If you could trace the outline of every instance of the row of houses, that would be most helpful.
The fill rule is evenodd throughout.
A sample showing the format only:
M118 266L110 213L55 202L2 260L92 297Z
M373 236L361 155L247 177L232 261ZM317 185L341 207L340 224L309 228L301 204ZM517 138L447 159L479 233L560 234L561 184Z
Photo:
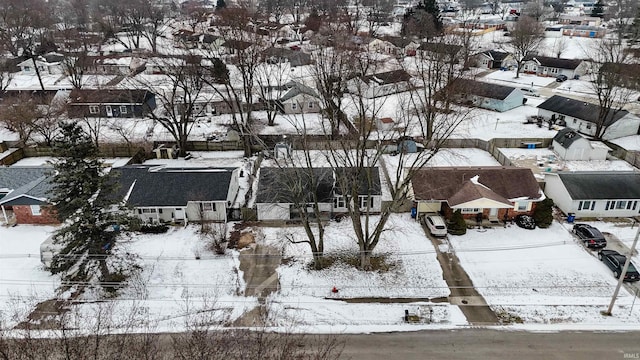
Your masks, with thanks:
M464 217L476 219L478 214L492 222L534 212L537 203L549 197L566 213L573 213L580 217L624 217L637 216L640 212L640 172L560 172L547 174L544 193L530 169L504 166L468 167L419 168L412 178L411 187L413 206L417 215L438 212L449 218L455 210L460 210ZM230 168L176 168L142 165L130 165L112 169L117 175L119 190L113 195L114 203L126 206L130 215L146 223L183 223L205 221L226 221L240 218L239 197L240 184L244 175L242 170ZM301 211L311 215L317 211L328 218L344 214L349 203L360 208L361 212L379 213L384 205L379 168L364 169L356 176L358 199L352 198L350 193L345 193L343 180L353 181L354 169L315 168L311 171L297 168L261 168L258 176L255 215L259 221L284 221L301 219ZM45 167L9 167L0 169L0 206L6 221L12 213L17 224L57 224L58 220L48 201L48 192L51 188L52 169ZM297 177L296 185L305 191L296 191L282 184L283 179L291 179Z

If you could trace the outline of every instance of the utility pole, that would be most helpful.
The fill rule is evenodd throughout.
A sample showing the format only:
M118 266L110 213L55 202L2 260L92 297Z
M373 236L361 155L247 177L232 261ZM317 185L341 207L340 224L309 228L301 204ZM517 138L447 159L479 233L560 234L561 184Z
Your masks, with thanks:
M627 270L629 266L632 254L633 254L640 235L640 228L639 226L629 253L626 258L626 260L620 275L619 276L618 283L613 295L609 306L607 311L602 312L603 315L608 316L612 316L612 310L614 305L620 289L623 283ZM636 294L633 295L636 296Z

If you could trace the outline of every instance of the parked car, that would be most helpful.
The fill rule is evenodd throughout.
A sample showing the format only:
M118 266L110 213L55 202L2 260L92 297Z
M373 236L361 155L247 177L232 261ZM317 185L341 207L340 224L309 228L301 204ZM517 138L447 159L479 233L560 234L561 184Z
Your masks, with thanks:
M535 229L536 226L535 221L531 216L524 214L520 214L515 217L515 222L519 227L527 229Z
M447 227L445 221L443 217L438 215L427 215L424 219L425 224L433 236L438 236L438 237L447 235Z
M589 248L604 248L607 244L606 240L603 234L596 228L588 224L575 224L573 228L573 233L577 235L585 244Z
M561 74L556 77L556 82L563 82L569 79L568 78L566 75Z
M524 94L525 95L536 97L539 97L540 95L535 89L529 88L520 88L520 89Z
M608 266L613 272L615 278L619 278L623 268L626 261L626 256L621 254L616 251L607 249L603 249L598 252L598 258ZM631 282L640 280L640 274L637 270L635 266L630 262L626 273L624 277L624 281Z

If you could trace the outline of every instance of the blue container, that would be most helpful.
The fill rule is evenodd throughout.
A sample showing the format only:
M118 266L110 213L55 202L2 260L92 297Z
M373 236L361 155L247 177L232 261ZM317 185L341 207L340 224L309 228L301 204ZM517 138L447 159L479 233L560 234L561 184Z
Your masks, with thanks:
M412 207L411 210L411 218L414 218L415 219L417 215L417 209L416 207Z
M569 223L573 223L575 220L575 214L571 213L570 212L567 216L567 222Z

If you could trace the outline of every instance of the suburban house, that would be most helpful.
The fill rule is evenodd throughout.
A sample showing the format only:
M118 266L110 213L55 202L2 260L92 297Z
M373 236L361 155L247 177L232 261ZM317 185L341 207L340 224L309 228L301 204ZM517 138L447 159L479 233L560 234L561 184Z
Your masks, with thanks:
M146 64L146 60L141 58L129 56L124 56L117 54L113 55L95 56L87 56L78 60L82 63L79 65L84 67L86 73L124 75L134 74L145 70Z
M286 114L317 113L321 111L320 101L320 97L315 91L315 90L303 84L293 81L286 84L287 91L276 100L276 106L280 112Z
M594 136L600 110L600 106L598 105L557 95L555 95L538 105L538 115L548 119L557 119L557 121L562 121L568 126L580 133L589 136ZM614 139L638 134L640 126L640 119L637 115L632 114L625 110L615 112L611 111L604 122L606 128L602 136L604 140Z
M476 62L476 66L480 68L495 69L505 68L511 65L515 64L512 54L506 52L495 50L489 50L477 54L473 56Z
M486 83L468 79L457 79L447 85L443 91L449 92L458 98L461 103L467 103L478 107L501 112L507 111L523 105L524 101L524 95L521 90L512 87L490 83Z
M58 224L59 221L51 205L48 201L50 189L52 185L50 181L52 168L48 167L0 167L0 206L5 223L6 222L14 221L18 224Z
M572 213L577 217L635 217L640 213L640 176L640 172L622 172L582 171L580 172L566 172L548 173L545 177L545 192L565 214Z
M300 219L299 207L307 203L304 210L308 213L313 213L316 200L317 200L319 212L329 218L333 207L333 196L334 180L332 168L273 168L265 167L260 169L256 201L257 219L262 221L267 220L291 220Z
M63 70L62 61L64 60L64 56L60 54L52 53L40 56L34 59L30 58L16 64L20 69L22 75L36 75L36 67L41 76L42 75L63 74Z
M564 36L572 36L594 38L601 38L605 36L607 32L605 28L597 26L579 25L568 25L563 27L562 32Z
M394 70L391 71L356 77L352 79L348 82L347 87L350 92L366 98L374 98L396 93L407 91L412 85L411 80L412 78L410 74L403 70Z
M413 197L418 215L429 213L441 213L449 219L453 212L459 209L465 218L476 218L477 214L481 213L483 217L496 222L506 217L511 218L519 214L531 214L537 202L542 201L545 197L530 169L514 167L436 167L417 170L412 179L412 185Z
M587 63L580 59L569 59L549 57L533 55L533 56L524 57L523 72L530 74L535 74L539 76L547 76L556 77L559 75L564 75L571 79L584 75L588 69Z
M390 43L394 45L395 49L393 50L392 54L398 56L402 55L411 56L415 56L417 48L420 46L420 42L416 40L410 38L402 37L394 37L390 36L388 37L384 37L383 39Z
M607 154L611 149L603 143L598 141L589 141L570 127L566 127L558 132L554 137L552 143L553 151L558 155L560 159L567 160L582 160L586 161L593 160L606 160Z
M308 54L301 51L297 51L285 48L272 47L263 51L262 54L264 61L273 64L288 62L291 67L296 67L301 66L308 65L312 63L311 55Z
M132 165L112 169L119 185L118 191L114 196L114 201L129 208L133 216L140 218L144 223L167 223L172 222L185 223L195 221L228 221L232 211L228 205L235 202L239 187L238 181L239 169L221 168L172 168L143 165Z
M596 26L600 26L602 22L602 18L598 17L584 16L580 16L565 14L561 14L558 20L558 24L571 25L577 25Z
M248 49L250 47L254 45L253 43L246 41L231 39L221 44L220 50L221 54L233 55L237 55Z
M461 45L442 43L424 42L417 48L416 53L419 54L425 58L432 59L436 59L442 61L446 63L458 63L458 55L462 49Z
M256 202L257 216L258 220L295 220L300 218L299 207L305 204L307 213L313 213L315 204L314 198L317 199L319 211L328 218L347 211L348 202L352 199L350 195L346 194L354 185L358 195L357 201L351 204L359 206L360 210L375 213L380 212L382 204L380 174L378 168L362 169L358 174L356 169L350 168L335 169L329 168L270 168L266 167L260 169L258 188ZM357 180L357 184L352 182Z
M142 117L149 112L154 110L156 106L154 93L144 90L109 89L73 89L69 95L69 101L68 114L70 118L87 117Z

